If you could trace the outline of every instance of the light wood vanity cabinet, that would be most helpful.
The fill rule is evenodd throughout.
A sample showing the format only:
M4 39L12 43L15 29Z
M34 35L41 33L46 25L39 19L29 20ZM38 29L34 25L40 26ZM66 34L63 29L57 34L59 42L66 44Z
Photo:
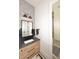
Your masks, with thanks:
M19 59L31 59L31 57L32 57L37 53L39 52L40 46L40 41L35 41L37 42L34 42L30 44L29 45L24 47L19 50Z

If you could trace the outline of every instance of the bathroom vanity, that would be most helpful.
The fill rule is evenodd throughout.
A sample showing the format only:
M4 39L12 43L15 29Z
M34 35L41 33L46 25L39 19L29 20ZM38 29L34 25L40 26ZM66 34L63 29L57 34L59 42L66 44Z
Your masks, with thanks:
M31 59L34 55L38 53L40 49L40 40L38 39L33 39L35 40L27 44L20 44L22 45L18 48L20 48L19 51L19 59Z
M32 27L34 27L33 23L33 19L32 19L31 15L24 14L22 17L22 19L20 23L21 25L21 27L19 31L19 59L32 59L32 57L36 55L36 53L37 55L40 49L40 39L36 38L35 36L35 28ZM37 34L36 35L38 35L39 34L37 29Z

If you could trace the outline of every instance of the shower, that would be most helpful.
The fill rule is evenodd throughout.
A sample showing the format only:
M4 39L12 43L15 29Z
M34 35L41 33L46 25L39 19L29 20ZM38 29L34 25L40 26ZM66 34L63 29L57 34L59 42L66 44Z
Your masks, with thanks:
M53 22L53 33L52 31L53 35L52 38L53 36L53 59L60 59L60 1L58 0L53 6L52 16Z

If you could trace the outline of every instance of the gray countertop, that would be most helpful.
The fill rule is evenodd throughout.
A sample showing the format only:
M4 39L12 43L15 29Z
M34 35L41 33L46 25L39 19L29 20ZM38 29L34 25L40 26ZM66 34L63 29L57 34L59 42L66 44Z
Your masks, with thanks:
M27 44L21 43L20 42L19 49L20 49L33 43L40 40L41 39L34 37L36 38L32 38L35 40Z

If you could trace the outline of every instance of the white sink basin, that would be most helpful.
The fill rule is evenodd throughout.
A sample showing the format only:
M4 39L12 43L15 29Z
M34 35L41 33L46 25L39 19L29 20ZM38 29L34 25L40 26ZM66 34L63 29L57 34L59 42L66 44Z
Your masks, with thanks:
M29 39L31 40L24 41L24 44L27 44L34 41L33 39Z

